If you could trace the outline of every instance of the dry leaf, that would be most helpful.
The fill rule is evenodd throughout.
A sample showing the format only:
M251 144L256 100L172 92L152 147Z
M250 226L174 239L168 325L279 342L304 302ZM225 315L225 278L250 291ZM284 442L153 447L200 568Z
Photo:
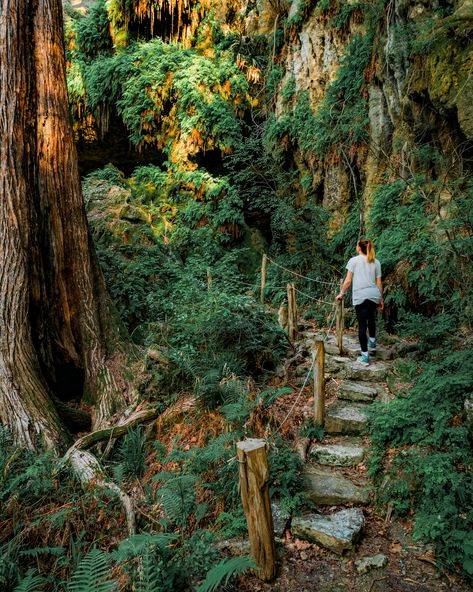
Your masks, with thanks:
M393 553L401 553L402 549L401 543L397 541L395 541L391 544L390 551Z
M416 557L416 559L429 563L435 566L437 566L437 564L435 560L435 555L432 551L428 551L422 555Z

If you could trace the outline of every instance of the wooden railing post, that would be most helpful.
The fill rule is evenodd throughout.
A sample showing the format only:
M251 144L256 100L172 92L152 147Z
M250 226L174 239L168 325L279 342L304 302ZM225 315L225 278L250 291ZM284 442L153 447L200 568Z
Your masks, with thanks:
M239 485L242 502L247 522L252 558L258 567L257 574L263 581L272 581L276 575L276 553L272 513L271 509L268 484L269 480L269 466L267 458L265 440L259 439L249 439L237 443L237 456L239 467Z
M298 323L297 306L295 285L291 283L287 283L287 288L288 312L288 335L289 339L292 343L297 340L298 330Z
M313 358L314 362L313 366L314 378L314 416L315 424L319 426L324 426L325 418L325 348L323 340L316 340L313 352Z
M343 345L344 323L345 323L344 319L345 311L344 306L344 302L343 298L337 301L336 322L336 326L337 346L339 350L339 354L343 356L344 350Z
M267 259L267 254L263 254L262 260L261 273L261 291L260 295L261 303L264 304L264 293L266 282Z

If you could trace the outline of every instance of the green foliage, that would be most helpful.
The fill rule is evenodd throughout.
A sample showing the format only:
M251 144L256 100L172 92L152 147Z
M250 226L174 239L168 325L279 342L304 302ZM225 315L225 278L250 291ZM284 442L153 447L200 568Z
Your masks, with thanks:
M148 144L153 144L170 156L174 162L180 162L183 157L207 149L217 148L226 151L241 141L241 127L238 114L249 106L248 83L243 73L228 54L220 51L217 59L204 56L194 49L187 49L175 44L163 43L160 38L134 44L114 53L99 51L92 32L97 30L94 19L87 17L76 24L76 49L71 52L71 65L69 69L70 101L72 105L79 100L85 101L88 111L98 117L100 107L106 106L120 116L130 133L130 139L138 147ZM92 60L89 44L94 48L97 54Z
M469 274L468 269L473 258L471 235L473 228L472 183L463 177L447 182L443 179L426 182L425 174L416 174L404 180L397 180L378 187L375 192L370 217L370 224L377 239L376 243L384 274L394 273L397 277L396 285L389 290L386 300L404 308L415 304L418 312L443 314L447 305L459 322L471 316L471 282L465 281ZM416 156L424 166L440 158L439 153L430 149L418 149Z
M118 548L113 554L114 561L124 569L139 592L172 592L182 586L184 581L182 570L181 556L172 549L175 545L177 537L173 534L165 533L154 534L143 533L132 536L121 542Z
M373 39L373 34L369 33L363 36L355 36L346 49L335 79L328 88L315 114L311 107L308 92L301 93L297 96L293 109L287 110L278 118L270 117L266 126L265 144L274 147L275 152L282 153L281 138L285 138L284 147L297 147L307 155L322 159L336 148L340 152L345 152L347 158L355 153L357 149L365 144L368 138L368 119L367 96L365 90L365 70L371 58Z
M279 499L282 511L292 514L299 512L304 503L304 497L300 489L302 465L302 461L299 455L292 450L287 440L278 435L274 440L274 445L269 449L268 460L271 474L270 491L271 497L275 496Z
M247 556L243 556L239 557L236 557L222 561L210 570L204 582L198 587L197 592L215 592L220 585L227 585L233 577L247 572L247 570L255 567L253 560Z
M310 420L306 420L300 428L299 433L301 437L309 438L311 440L322 441L324 437L324 428L321 426L316 424L314 420L311 417Z
M287 26L292 27L299 28L304 22L308 14L310 9L317 4L317 0L293 0L297 2L297 6L291 17L287 19Z
M202 579L213 567L219 561L219 553L215 544L218 539L212 532L201 530L197 530L192 536L185 541L182 548L183 566L189 578L193 581Z
M141 427L137 427L137 428L130 430L121 441L119 452L123 470L126 475L132 475L139 477L143 474L146 469L146 453L145 449L146 435Z
M14 592L42 592L45 581L43 577L36 575L34 569L29 569L25 576L14 589Z
M118 589L117 583L109 577L110 565L109 559L106 553L98 549L91 549L79 563L70 580L67 587L67 592L110 592Z
M83 15L77 12L72 14L73 22L67 21L72 28L71 34L73 47L72 53L80 51L86 60L90 60L103 53L109 53L112 48L112 40L110 34L110 24L105 0L98 0L89 7L87 15Z
M178 474L176 475L171 472L162 472L154 477L155 480L164 484L159 489L158 498L170 522L184 530L189 516L191 512L197 512L198 510L195 494L196 476L191 474Z
M374 452L370 473L381 481L385 472L384 484L380 490L380 502L392 502L397 512L404 512L411 508L415 509L415 536L435 542L439 559L451 569L461 563L465 571L471 575L473 510L473 481L471 475L472 454L466 428L453 420L462 409L465 393L471 391L473 384L472 349L435 350L424 365L423 371L406 394L386 405L377 405L373 413L371 430ZM383 469L383 457L388 447L392 451L389 465ZM407 380L414 378L413 370L408 368Z

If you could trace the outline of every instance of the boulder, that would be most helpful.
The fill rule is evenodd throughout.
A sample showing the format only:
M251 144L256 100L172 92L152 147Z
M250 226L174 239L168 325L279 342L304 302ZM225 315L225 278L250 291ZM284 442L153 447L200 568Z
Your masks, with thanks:
M307 498L319 505L327 505L364 504L369 503L369 494L366 488L357 485L342 475L334 473L320 467L309 467L303 473L304 492Z
M366 432L369 420L366 410L368 406L358 403L349 403L342 401L337 401L327 409L325 421L325 432L333 434L361 434Z
M292 522L292 535L318 544L340 554L347 550L352 549L364 525L364 516L362 510L358 508L344 509L332 515L326 515L312 514L302 517L294 518Z

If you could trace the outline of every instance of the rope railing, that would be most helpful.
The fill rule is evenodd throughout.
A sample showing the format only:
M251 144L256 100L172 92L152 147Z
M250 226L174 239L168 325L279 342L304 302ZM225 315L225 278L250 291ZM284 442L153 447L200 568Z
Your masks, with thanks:
M326 285L331 286L338 284L339 280L328 281L317 277L317 278L307 276L298 272L296 272L279 264L266 255L266 259L272 264L277 267L297 277L305 279L314 282Z
M283 420L279 425L275 433L276 434L280 433L281 429L286 422L292 414L303 393L306 386L315 367L315 365L317 360L318 350L313 357L312 363L309 368L302 385L289 411ZM327 339L335 321L337 313L335 310L328 328L325 332L325 336L323 338L323 342ZM336 303L331 303L335 306Z

